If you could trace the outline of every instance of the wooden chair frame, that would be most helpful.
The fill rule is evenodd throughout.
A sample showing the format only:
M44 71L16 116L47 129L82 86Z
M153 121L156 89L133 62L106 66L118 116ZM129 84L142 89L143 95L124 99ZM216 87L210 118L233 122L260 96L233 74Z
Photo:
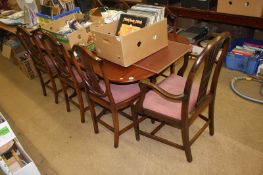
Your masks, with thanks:
M112 95L111 90L110 81L104 73L104 65L103 61L94 54L85 48L81 46L76 46L76 44L73 48L73 52L79 56L75 56L74 62L76 66L79 73L84 80L86 84L85 89L86 87L87 100L89 104L90 108L91 115L93 120L95 134L99 132L98 127L98 122L104 126L114 133L114 147L117 148L119 144L119 136L125 132L133 127L133 122L121 129L119 127L119 122L118 113L131 120L133 118L122 110L127 108L139 97L139 93L133 96L126 100L116 104ZM113 127L109 124L102 120L102 116L108 112L109 110L112 114ZM93 65L97 65L102 73L102 77L97 76L94 71ZM95 105L100 105L104 109L97 115L95 111ZM102 90L99 84L99 80L103 80L105 84L106 90ZM108 98L108 101L103 98Z
M74 73L73 72L73 68L74 64L72 64L71 60L71 56L61 43L54 39L50 34L46 33L44 34L43 35L42 40L46 49L47 55L51 58L55 65L58 73L58 77L60 81L64 95L66 103L66 106L67 112L70 112L70 103L71 103L80 109L80 113L81 121L83 124L85 121L85 113L89 108L87 105L85 108L82 95L82 91L80 90L84 89L84 83L79 83ZM70 87L73 91L74 92L70 95L68 94L68 90ZM73 98L76 97L77 95L78 101L78 102L74 101Z
M141 94L140 98L134 106L131 106L135 124L134 125L136 140L140 141L140 134L171 146L184 150L188 162L192 162L192 156L190 147L206 128L209 126L210 135L214 135L214 108L217 84L220 72L227 50L229 44L230 36L228 32L224 32L211 41L201 54L198 57L194 63L187 77L183 93L178 95L173 95L161 88L157 85L146 80L140 81ZM143 108L143 103L146 94L149 90L153 90L162 97L170 101L182 103L181 112L181 120L180 120ZM164 125L168 125L181 129L182 137L183 144L181 145L155 135ZM188 109L190 97L191 89L198 70L202 67L200 65L204 65L196 104L194 110L188 113ZM160 122L161 124L155 128L151 133L140 130L139 125L139 114L144 118L149 118ZM190 139L189 136L189 128L199 116L205 123L197 133ZM179 76L183 76L188 63L188 61L185 56L185 61L178 73ZM202 113L208 106L208 117L205 117ZM218 59L217 58L220 49L221 53ZM209 89L210 76L212 78Z
M54 94L56 105L59 101L58 100L58 95L61 90L58 90L56 85L55 80L57 77L57 73L55 69L52 69L44 58L47 55L41 47L40 48L41 43L40 38L42 34L39 30L35 30L32 34L27 31L22 26L18 26L17 29L16 35L22 44L25 49L32 59L38 75L44 96L47 96L46 87L50 89L51 89ZM49 78L45 81L43 77L43 74L48 74ZM49 85L51 82L51 86Z

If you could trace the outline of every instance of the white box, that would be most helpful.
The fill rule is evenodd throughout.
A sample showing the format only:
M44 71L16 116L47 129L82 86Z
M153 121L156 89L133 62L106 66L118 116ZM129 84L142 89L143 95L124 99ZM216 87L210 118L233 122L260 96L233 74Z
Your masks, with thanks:
M0 111L0 147L4 145L15 138L16 137L10 126Z
M2 171L5 171L5 174L9 174L18 175L41 175L38 169L33 161L23 148L22 146L16 137L10 126L6 120L1 112L0 113L0 147L2 147L2 148L9 143L10 143L14 142L10 148L7 147L5 152L1 153L0 160L0 169L2 169ZM12 159L12 164L8 165L9 158L8 160L3 160L6 159L4 155L8 152L13 152L10 150L15 150L16 155L19 155L19 158L22 160L23 166L20 167L19 163L16 160L14 155L12 154L11 158L9 159Z

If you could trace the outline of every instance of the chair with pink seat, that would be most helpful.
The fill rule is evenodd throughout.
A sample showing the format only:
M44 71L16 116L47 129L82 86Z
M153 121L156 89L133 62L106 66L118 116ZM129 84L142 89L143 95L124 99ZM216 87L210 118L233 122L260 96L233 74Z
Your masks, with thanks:
M30 33L24 28L18 25L16 35L19 40L27 52L26 52L25 56L29 56L32 60L36 69L39 78L43 93L44 96L47 96L46 88L47 88L51 89L54 94L55 98L55 103L58 103L58 95L60 91L60 90L57 89L57 86L55 80L57 77L57 72L55 68L55 66L51 60L44 51L44 49L40 41L40 37L42 36L42 32L38 30L36 30L31 33ZM45 73L47 76L47 78L44 77Z
M211 41L201 54L197 58L194 62L187 77L183 77L184 72L180 70L177 75L173 74L158 84L154 84L147 80L144 80L139 83L141 91L141 96L134 106L131 106L135 124L134 125L136 140L140 141L140 134L158 141L185 151L186 157L188 162L192 162L191 146L194 142L209 125L210 136L214 134L214 109L216 92L219 74L228 48L230 37L229 32L223 32ZM182 143L180 144L157 135L157 133L164 125L168 125L180 129L182 137ZM160 124L152 132L146 132L139 127L139 121L146 118L160 122ZM204 121L203 126L196 132L192 138L189 137L190 126L195 122L198 117ZM207 107L208 109L208 118L202 114ZM140 119L139 116L143 116ZM200 78L198 82L198 77Z
M44 33L41 39L44 44L44 47L46 51L48 56L52 61L55 65L56 69L58 73L58 77L60 81L64 95L66 103L66 108L69 113L70 111L70 102L74 105L79 108L80 112L81 122L85 122L85 112L89 109L88 106L85 106L82 95L82 91L84 88L84 82L77 72L76 69L72 63L71 60L72 55L65 48L65 47L49 34L48 33ZM71 89L73 91L71 95L69 95L69 90ZM72 98L77 97L77 101Z
M90 107L90 110L93 121L95 134L99 132L98 127L98 123L103 125L114 133L114 147L118 147L119 143L119 136L125 132L129 129L133 127L133 122L132 122L123 128L121 130L119 126L119 121L118 112L132 121L132 117L126 113L121 111L127 108L138 98L140 90L138 84L139 83L127 84L114 84L109 81L107 77L104 73L104 65L103 61L94 54L85 48L84 47L75 45L73 48L73 50L75 57L74 62L80 75L84 81L86 85L86 91L88 103ZM100 118L108 111L112 113L112 120L113 126L105 122ZM97 65L102 73L102 77L98 77L95 73L93 68ZM95 105L103 106L103 110L97 115L95 111Z

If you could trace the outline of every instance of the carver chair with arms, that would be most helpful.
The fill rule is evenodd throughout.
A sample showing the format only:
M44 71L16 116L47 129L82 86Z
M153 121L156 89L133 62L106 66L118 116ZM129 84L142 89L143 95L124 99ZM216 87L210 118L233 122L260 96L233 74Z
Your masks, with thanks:
M176 76L173 74L158 84L154 84L148 81L144 80L139 83L141 90L141 94L140 98L132 108L133 115L135 124L134 125L136 140L140 141L140 134L158 141L185 151L186 157L188 162L192 162L191 146L194 142L209 125L209 134L214 135L214 109L216 92L219 74L228 48L230 37L229 33L224 32L212 40L194 62L187 77L183 78L185 67L181 68ZM172 141L156 135L156 134L165 124L180 129L182 137L182 144L176 143ZM139 126L139 120L149 118L161 122L152 132L143 131ZM191 125L195 122L198 117L204 121L204 125L196 132L192 138L189 137L189 130ZM208 117L204 116L202 113L208 107ZM201 73L200 81L196 81L200 77L199 73ZM143 116L140 119L139 116Z
M85 113L88 109L88 106L85 106L83 99L81 90L84 89L84 83L83 81L77 72L76 69L72 63L71 58L72 55L67 51L63 45L53 38L50 34L46 33L44 33L42 37L42 40L47 53L55 65L58 75L59 80L60 80L66 103L66 106L67 112L70 112L70 102L74 105L79 108L80 112L81 120L81 122L85 122ZM70 88L73 91L71 95L68 94ZM77 102L72 99L77 96L78 100Z
M17 29L16 35L23 46L26 50L27 52L25 56L29 56L31 57L37 72L41 85L44 97L45 96L47 95L46 88L46 87L52 90L54 94L55 98L55 103L58 103L58 93L60 92L57 88L57 86L55 80L57 77L57 73L55 67L55 66L51 60L44 51L41 43L40 38L42 37L42 33L38 30L32 32L32 34L27 31L26 30L26 29L21 26L18 26ZM43 74L48 74L48 79L44 80Z
M104 72L104 62L94 54L85 48L84 47L75 45L73 48L73 50L75 57L74 62L80 75L85 82L86 86L84 87L86 88L87 100L90 107L90 110L93 121L95 134L99 132L98 127L99 122L114 133L114 147L118 147L119 143L119 136L125 132L129 129L133 127L133 122L132 122L120 130L118 114L119 113L132 121L132 117L126 113L121 111L127 108L138 98L140 90L139 89L138 83L128 84L115 84L111 83L107 77ZM112 120L113 126L107 123L101 119L102 116L108 112L108 111L112 113ZM97 115L95 111L95 104L100 106L104 109ZM100 70L103 76L99 77L94 72L95 67Z

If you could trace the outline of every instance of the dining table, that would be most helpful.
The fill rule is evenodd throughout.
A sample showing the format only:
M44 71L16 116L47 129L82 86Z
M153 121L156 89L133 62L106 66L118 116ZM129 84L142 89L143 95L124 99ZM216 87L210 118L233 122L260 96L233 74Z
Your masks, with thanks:
M111 82L120 84L131 83L137 82L141 80L146 79L159 74L167 68L182 58L186 59L187 54L191 52L192 46L188 44L181 43L173 41L168 41L168 45L162 49L150 55L143 59L128 67L124 67L120 65L114 63L102 58L104 62L104 74ZM93 66L95 73L102 77L101 70L97 64Z

